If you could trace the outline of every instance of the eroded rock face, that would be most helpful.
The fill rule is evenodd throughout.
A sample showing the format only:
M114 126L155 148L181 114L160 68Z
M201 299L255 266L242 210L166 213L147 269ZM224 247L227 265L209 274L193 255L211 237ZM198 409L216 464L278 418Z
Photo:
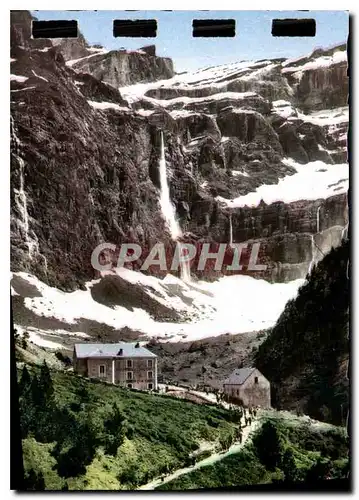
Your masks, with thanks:
M29 13L13 17L11 104L12 123L11 200L12 269L32 272L48 283L67 289L75 288L96 275L90 263L91 253L99 243L139 243L147 253L153 244L160 241L171 247L173 243L162 217L159 202L159 180L160 132L164 132L165 152L170 193L186 241L216 244L230 241L229 217L231 212L233 242L261 243L260 262L268 264L267 271L254 276L283 282L305 276L313 256L312 235L319 250L313 257L317 259L340 241L342 229L348 222L346 195L338 185L338 193L325 199L267 203L230 209L216 198L232 199L254 192L262 185L274 185L297 171L283 159L288 156L301 165L320 160L326 168L346 160L347 115L345 109L329 110L327 114L309 115L302 112L308 104L306 94L290 83L295 71L283 73L283 60L266 61L214 72L209 69L185 81L169 80L165 87L155 87L131 100L119 86L173 77L172 61L154 56L152 50L129 53L125 51L93 52L70 66L65 59L83 54L68 46L44 40L46 50L33 45L25 28L31 19ZM327 79L313 77L319 93L342 84L332 76ZM210 268L197 275L204 278L214 277ZM77 50L88 50L86 43L80 39ZM150 272L161 274L159 270L151 268Z
M326 50L319 49L315 51L307 58L302 58L295 63L286 68L284 73L289 83L295 89L294 97L296 104L305 112L311 112L318 110L335 108L347 105L349 88L348 83L348 67L346 57L346 45L345 44Z
M149 82L167 78L171 78L174 74L172 60L168 58L157 57L140 52L116 51L111 51L104 54L93 54L77 61L72 64L72 68L76 71L83 73L89 73L97 79L105 82L116 88L140 82Z

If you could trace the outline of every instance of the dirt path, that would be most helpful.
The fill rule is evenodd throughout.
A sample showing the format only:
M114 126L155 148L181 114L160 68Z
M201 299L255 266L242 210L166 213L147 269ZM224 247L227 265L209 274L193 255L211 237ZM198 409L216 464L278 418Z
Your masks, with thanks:
M225 458L230 455L238 452L246 443L248 439L252 434L261 424L261 419L252 419L251 425L243 428L242 442L236 441L227 451L217 452L189 467L179 469L173 472L161 479L161 477L139 487L138 490L153 490L159 485L167 483L180 476L191 472L199 468L211 465Z

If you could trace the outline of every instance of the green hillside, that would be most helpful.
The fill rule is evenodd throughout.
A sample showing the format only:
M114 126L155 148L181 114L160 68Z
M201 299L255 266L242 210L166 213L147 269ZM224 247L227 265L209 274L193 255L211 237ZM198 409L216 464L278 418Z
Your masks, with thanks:
M210 405L200 405L163 395L143 393L85 379L70 373L53 370L49 371L47 366L26 365L19 372L20 406L24 463L28 488L53 490L64 489L133 489L162 474L193 463L192 453L204 442L209 442L218 447L228 447L235 437L237 416L232 412Z
M312 482L328 478L335 479L342 479L346 477L349 469L348 454L348 439L343 429L328 426L328 428L316 428L307 423L297 421L289 422L279 417L267 418L263 425L255 434L252 441L248 442L241 451L211 465L199 468L157 487L158 490L180 490L230 487L271 483L276 481L287 483L289 487L293 487L293 482Z

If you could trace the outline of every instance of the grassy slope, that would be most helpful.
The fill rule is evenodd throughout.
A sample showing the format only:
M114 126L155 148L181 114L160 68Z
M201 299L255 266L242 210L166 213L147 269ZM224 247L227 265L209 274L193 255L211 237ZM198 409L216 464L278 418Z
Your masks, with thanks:
M270 420L277 425L284 440L284 446L292 451L298 472L297 481L304 480L306 474L319 458L331 461L331 477L345 477L346 472L342 472L348 465L348 445L345 431L341 428L314 429L306 424L296 422L294 423L283 420L280 415L274 417L273 411ZM203 467L156 488L160 490L178 490L240 486L269 483L275 480L284 480L284 474L280 467L272 471L267 470L258 457L254 444L250 442L238 453L230 456L210 466ZM257 434L262 431L258 429Z
M80 404L84 413L89 412L94 419L105 419L112 407L113 403L117 402L133 429L130 438L126 437L124 442L118 450L116 456L105 455L101 447L97 450L96 455L91 464L87 466L86 474L66 480L69 489L131 489L167 471L187 465L188 456L196 449L201 441L217 442L229 435L234 435L235 425L231 420L230 412L213 406L195 404L167 396L153 395L123 389L102 383L97 383L68 373L52 370L51 375L54 385L56 402L59 407L63 406L69 408ZM43 472L46 489L61 489L65 482L53 468L57 461L50 455L55 443L40 443L28 435L23 441L24 466L27 471L32 468L37 472ZM38 372L39 368L32 365L31 372ZM84 401L81 395L86 388L86 397Z

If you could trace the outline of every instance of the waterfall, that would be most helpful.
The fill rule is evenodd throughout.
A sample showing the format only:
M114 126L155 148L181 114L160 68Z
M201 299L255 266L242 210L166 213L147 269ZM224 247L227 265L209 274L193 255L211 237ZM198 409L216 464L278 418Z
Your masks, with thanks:
M184 255L185 248L182 243L179 242L178 245L179 245L180 259L180 274L182 281L186 282L190 282L191 280L190 267L190 263L184 259L184 262L181 258L182 255Z
M321 206L319 206L317 210L316 220L317 224L317 233L321 232L320 231L320 210Z
M20 181L20 185L18 190L14 189L15 198L15 202L20 214L20 222L23 229L25 238L25 242L27 245L30 258L32 258L34 252L38 251L38 245L37 241L32 240L29 235L29 219L27 205L27 198L26 193L24 189L24 161L21 157L17 157L19 164Z
M24 160L18 156L19 165L20 181L20 187L15 196L16 203L18 208L21 215L21 220L22 220L25 233L26 241L28 241L28 231L29 227L27 207L27 201L26 194L24 190Z
M232 213L230 213L229 218L229 244L231 248L233 244L233 234L232 217Z
M161 132L161 153L159 165L160 175L161 192L160 197L160 201L162 213L165 219L169 229L172 239L176 241L182 234L180 227L176 219L175 214L175 208L171 202L167 177L167 173L165 157L165 150L164 145L163 132Z
M308 274L310 274L314 266L316 261L315 260L316 248L314 239L314 235L311 235L311 262L310 262L308 270Z
M172 238L175 242L182 236L182 232L179 224L176 218L175 208L171 201L167 175L167 170L166 165L163 133L161 130L161 151L159 164L161 192L160 195L160 203L163 216L166 222ZM181 257L184 255L185 248L181 242L178 242L179 248L179 257L181 277L182 280L188 282L191 280L189 262L183 261Z
M28 253L31 260L34 254L40 255L38 241L36 235L31 231L34 237L30 237L29 230L29 219L27 203L27 197L25 189L24 175L25 169L25 163L23 159L20 155L20 150L21 144L19 139L16 134L16 127L13 119L11 116L11 139L14 145L14 155L19 164L19 176L20 178L19 189L14 189L14 197L16 206L20 216L18 222L24 233L24 239L28 249ZM41 256L44 260L45 271L47 272L47 262L45 257Z

